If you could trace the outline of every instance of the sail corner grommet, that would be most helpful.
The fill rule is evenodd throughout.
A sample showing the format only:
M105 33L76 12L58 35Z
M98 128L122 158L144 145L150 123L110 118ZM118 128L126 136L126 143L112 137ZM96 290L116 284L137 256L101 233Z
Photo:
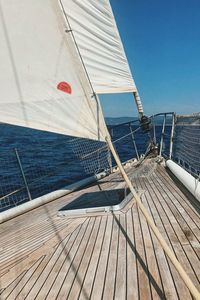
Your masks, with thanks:
M65 33L69 33L72 32L72 29L65 29Z

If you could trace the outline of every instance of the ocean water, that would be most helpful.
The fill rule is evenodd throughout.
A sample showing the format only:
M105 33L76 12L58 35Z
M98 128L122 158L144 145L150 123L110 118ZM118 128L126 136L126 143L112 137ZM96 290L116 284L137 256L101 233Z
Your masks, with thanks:
M56 134L29 129L10 125L1 124L0 129L0 142L1 146L0 151L0 210L8 209L6 208L28 201L28 196L27 191L24 187L24 181L21 168L22 167L32 198L35 198L84 178L100 171L105 167L109 167L108 162L108 152L104 150L88 156L88 154L96 149L100 148L104 145L95 141L74 138ZM128 126L122 126L113 130L112 140L121 159L123 161L136 157L135 151L132 138L130 134L130 130ZM145 152L148 145L149 135L139 130L135 135L135 140L139 155ZM164 144L164 151L167 153L169 146L169 138L170 128L166 127L166 136ZM156 131L157 143L160 139L162 127L157 125ZM80 159L81 156L85 156L85 159ZM132 130L138 128L133 126ZM121 139L124 135L125 138Z

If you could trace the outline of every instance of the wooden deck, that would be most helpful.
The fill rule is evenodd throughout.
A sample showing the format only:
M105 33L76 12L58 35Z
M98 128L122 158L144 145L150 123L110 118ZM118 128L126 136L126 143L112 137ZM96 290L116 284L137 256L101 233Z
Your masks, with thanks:
M96 299L140 299L144 300L153 299L192 299L188 290L161 248L141 213L133 201L120 211L116 213L91 214L86 216L66 217L57 217L58 210L71 201L81 195L82 191L78 191L0 225L0 299ZM200 207L189 194L188 198L174 182L163 167L154 163L148 162L140 168L128 170L135 186L141 194L142 200L166 241L171 248L198 289L200 289L200 218L199 213ZM101 180L98 184L84 190L85 193L122 187L123 182L117 173ZM154 170L150 172L149 163Z

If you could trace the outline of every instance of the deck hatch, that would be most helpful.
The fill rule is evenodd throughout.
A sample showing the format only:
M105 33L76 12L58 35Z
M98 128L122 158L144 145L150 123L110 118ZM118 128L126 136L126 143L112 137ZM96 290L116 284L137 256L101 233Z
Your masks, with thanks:
M64 215L79 214L91 212L104 211L111 211L118 210L124 207L128 202L131 198L130 190L125 188L120 188L122 189L104 190L105 191L92 192L83 194L77 198L73 201L61 208L58 213L60 216Z

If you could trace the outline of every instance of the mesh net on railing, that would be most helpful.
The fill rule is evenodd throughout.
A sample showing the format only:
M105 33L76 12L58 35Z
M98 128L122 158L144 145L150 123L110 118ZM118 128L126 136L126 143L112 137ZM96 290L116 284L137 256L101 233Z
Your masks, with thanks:
M59 189L77 181L105 170L109 170L115 163L105 142L94 141L81 138L76 138L14 126L3 124L0 125L0 140L1 144L0 153L0 211L10 208L30 200L28 189L32 199L34 199L43 195ZM112 129L112 137L113 143L122 162L138 157L147 152L150 140L155 134L158 144L162 128L163 117L159 117L159 121L154 118L155 124L151 128L150 132L144 132L140 127L138 121L131 123L127 123L120 126L114 126ZM169 134L166 126L163 144L163 154L168 148L168 140ZM20 162L24 174L20 168L18 157ZM25 183L23 175L27 181Z
M132 122L134 123L129 123L122 125L113 126L111 131L112 133L112 140L121 161L124 162L128 160L133 158L137 158L137 152L139 156L139 157L143 154L144 154L149 144L149 136L148 134L143 132L140 127L139 122ZM135 141L135 146L134 144ZM136 149L135 147L136 144Z
M20 167L17 156L19 156L20 161L32 200L43 195L59 189L84 178L109 168L110 166L110 155L105 143L77 138L73 138L46 132L28 129L10 125L0 124L0 139L1 143L0 156L0 211L2 211L20 204L29 200L27 190Z
M105 170L110 169L111 165L111 155L108 147L106 143L98 141L80 138L78 139L73 139L70 144L72 152L73 152L80 162L86 174L97 174L102 171Z
M11 152L1 152L0 155L0 209L6 209L8 208L27 201L28 200L28 196L26 191L24 188L24 184L22 176L15 153L10 151ZM7 197L4 196L7 195Z
M173 154L173 160L175 161L194 176L199 176L200 172L200 114L195 114L188 116L177 116L175 127L174 137Z

